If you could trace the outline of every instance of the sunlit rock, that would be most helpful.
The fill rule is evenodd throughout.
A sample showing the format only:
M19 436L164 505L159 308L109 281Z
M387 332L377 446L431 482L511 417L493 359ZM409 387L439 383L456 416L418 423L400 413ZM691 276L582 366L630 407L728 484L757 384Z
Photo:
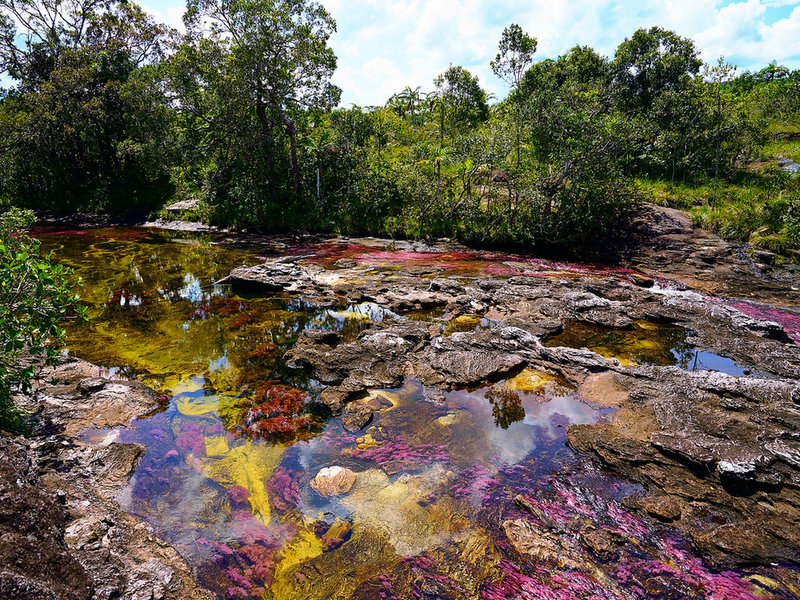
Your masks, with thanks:
M327 497L337 496L347 493L352 487L356 479L356 473L340 466L332 466L321 469L317 475L311 480L310 485L320 496Z

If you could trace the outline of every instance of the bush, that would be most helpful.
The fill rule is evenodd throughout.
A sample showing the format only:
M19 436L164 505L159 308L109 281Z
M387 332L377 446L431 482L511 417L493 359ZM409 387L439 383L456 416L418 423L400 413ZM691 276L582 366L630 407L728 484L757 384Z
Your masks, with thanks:
M28 235L27 228L33 221L33 212L13 209L0 215L0 429L17 433L25 429L23 414L13 403L12 392L29 390L38 363L53 364L66 335L59 322L72 311L81 319L85 318L84 311L76 305L79 296L73 294L64 268L51 262L49 257L40 255L39 243Z

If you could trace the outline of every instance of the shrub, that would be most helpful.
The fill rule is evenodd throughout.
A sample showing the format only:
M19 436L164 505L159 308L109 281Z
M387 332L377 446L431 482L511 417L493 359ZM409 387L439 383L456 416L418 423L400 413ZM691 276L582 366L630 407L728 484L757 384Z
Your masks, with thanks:
M65 338L65 332L59 322L72 311L81 319L85 318L84 310L76 304L78 298L67 281L67 273L63 267L52 263L49 257L41 255L39 243L28 235L27 228L34 219L32 212L12 208L0 216L0 429L18 433L25 429L23 414L13 403L12 390L28 391L35 374L37 365L54 363Z

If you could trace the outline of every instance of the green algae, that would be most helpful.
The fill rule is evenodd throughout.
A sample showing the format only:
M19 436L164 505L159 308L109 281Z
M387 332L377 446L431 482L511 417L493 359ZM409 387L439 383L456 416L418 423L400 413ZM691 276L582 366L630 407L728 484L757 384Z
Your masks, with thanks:
M570 321L565 324L563 331L546 339L545 345L551 347L563 346L589 349L607 358L615 358L624 366L647 364L666 366L679 363L675 353L681 354L689 349L686 340L688 333L684 328L671 325L662 325L643 321L635 322L629 329L616 329L606 328L584 322Z

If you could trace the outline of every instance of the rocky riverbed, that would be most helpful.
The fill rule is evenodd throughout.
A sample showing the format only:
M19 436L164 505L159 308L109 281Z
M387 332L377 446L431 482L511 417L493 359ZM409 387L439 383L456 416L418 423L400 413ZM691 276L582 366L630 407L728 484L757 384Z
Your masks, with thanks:
M229 233L202 240L130 230L51 231L43 237L64 261L89 276L90 328L71 332L71 351L110 370L71 358L46 373L33 396L20 400L35 416L33 437L3 439L0 475L4 567L0 576L0 592L12 598L542 598L794 598L800 596L800 320L796 272L693 229L682 213L654 208L622 266L571 264L461 248L364 240L249 239L247 247Z

